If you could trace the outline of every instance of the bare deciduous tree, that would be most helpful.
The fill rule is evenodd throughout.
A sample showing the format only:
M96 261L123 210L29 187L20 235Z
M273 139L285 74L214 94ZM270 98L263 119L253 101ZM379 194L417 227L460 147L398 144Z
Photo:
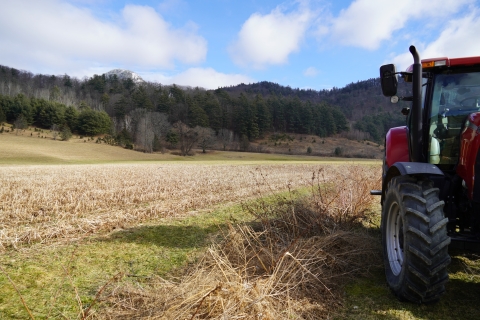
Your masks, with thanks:
M193 128L191 128L187 125L180 121L177 121L173 126L178 136L179 140L180 148L182 156L188 155L193 147L199 140L199 135L198 131Z
M201 147L203 153L206 153L206 148L210 148L214 145L215 141L215 132L214 130L210 128L197 126L197 127L193 128L198 132L199 136L199 147Z
M223 151L226 151L227 146L228 146L232 143L234 139L234 135L233 131L223 128L220 130L219 131L218 135L218 139L221 143L223 148Z
M163 113L155 112L150 112L149 111L148 116L150 120L151 126L154 133L158 138L163 137L170 131L171 127L170 123L169 123L167 114Z
M149 112L145 109L138 108L130 112L129 116L125 116L126 120L128 117L130 130L134 138L134 142L138 148L142 149L145 152L152 152L154 139L160 139L166 136L171 127L168 121L168 118L166 114L155 112Z
M155 112L150 112L148 116L150 120L151 128L154 134L154 138L152 142L152 147L155 141L155 150L163 150L164 146L164 143L166 136L171 129L171 124L169 123L167 114L163 113Z

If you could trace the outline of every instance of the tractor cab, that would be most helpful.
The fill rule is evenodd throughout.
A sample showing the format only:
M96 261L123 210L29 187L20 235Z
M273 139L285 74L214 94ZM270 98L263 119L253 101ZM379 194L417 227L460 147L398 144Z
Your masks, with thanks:
M426 105L430 106L430 110L426 110L428 134L429 136L428 157L429 163L435 164L447 169L458 164L460 155L461 143L461 134L467 123L469 114L480 112L480 72L460 72L456 73L432 73L432 78L430 86L431 97Z
M385 138L385 151L382 180L382 190L372 190L372 195L381 195L382 212L381 223L383 253L387 283L398 298L418 303L429 303L438 301L445 290L444 284L448 281L447 267L450 262L448 248L452 246L465 249L479 248L480 236L480 57L421 59L415 47L411 46L409 50L413 57L414 64L404 72L397 72L394 64L380 66L380 75L383 94L394 103L401 101L411 101L411 107L401 110L408 117L406 126L389 129ZM397 97L398 75L412 85L405 97Z

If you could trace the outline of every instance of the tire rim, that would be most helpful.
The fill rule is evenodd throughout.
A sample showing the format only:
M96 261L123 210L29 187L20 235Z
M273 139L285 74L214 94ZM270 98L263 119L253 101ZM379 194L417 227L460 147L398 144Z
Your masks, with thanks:
M391 270L394 275L397 276L399 275L402 269L404 257L403 247L403 222L400 213L400 208L398 203L393 203L390 208L387 220L386 244L387 252Z

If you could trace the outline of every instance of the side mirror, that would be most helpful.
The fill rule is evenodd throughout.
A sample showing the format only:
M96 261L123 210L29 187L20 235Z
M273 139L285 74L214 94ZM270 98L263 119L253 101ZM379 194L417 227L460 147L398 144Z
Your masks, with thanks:
M389 65L384 65L380 67L380 74L382 91L384 96L386 96L390 97L396 95L397 91L398 79L398 77L396 73L396 69L394 64L387 64Z

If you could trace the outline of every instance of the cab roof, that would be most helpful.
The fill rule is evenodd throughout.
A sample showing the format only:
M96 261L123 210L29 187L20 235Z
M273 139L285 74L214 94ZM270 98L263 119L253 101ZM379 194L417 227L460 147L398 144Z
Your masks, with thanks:
M453 58L443 57L424 59L421 60L422 65L422 69L428 69L442 67L458 67L463 66L467 67L469 66L480 65L480 56L474 56L472 57ZM407 68L406 72L413 72L413 64Z

